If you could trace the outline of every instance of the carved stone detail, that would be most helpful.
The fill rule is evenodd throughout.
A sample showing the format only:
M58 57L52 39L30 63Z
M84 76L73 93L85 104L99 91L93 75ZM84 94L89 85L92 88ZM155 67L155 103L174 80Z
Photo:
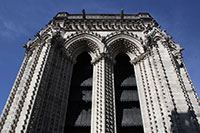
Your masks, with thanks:
M98 132L115 133L116 131L116 126L115 109L115 105L114 81L113 69L113 65L112 61L104 56L98 60L94 65L95 70L93 71L95 72L94 74L96 78L94 78L93 83L94 81L93 94L96 100L94 101L96 105L92 107L93 109L93 113L92 122L95 124L90 128L92 128L92 132Z
M94 72L93 76L97 78L93 78L93 96L95 100L94 101L93 100L94 104L92 104L92 120L93 125L91 125L91 132L99 132L97 133L105 132L105 121L104 110L105 106L104 104L105 100L104 79L104 62L102 59L97 62L99 63L94 64Z
M113 73L114 73L113 67L113 63L109 60L107 59L109 58L104 58L105 64L104 78L105 80L105 104L104 102L105 106L105 132L108 133L115 133L116 131L116 121L115 104L115 99L114 82L114 77Z

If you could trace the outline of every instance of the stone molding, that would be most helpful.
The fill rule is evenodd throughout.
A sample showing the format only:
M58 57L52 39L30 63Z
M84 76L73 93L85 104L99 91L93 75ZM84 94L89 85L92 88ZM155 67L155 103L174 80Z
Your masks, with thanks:
M61 24L63 28L68 31L79 31L83 30L96 31L113 31L117 30L136 31L141 31L145 29L145 25L147 25L147 23L151 23L153 22L156 26L157 24L157 22L147 13L140 13L136 15L123 14L119 15L99 14L87 14L83 13L86 15L74 14L72 15L67 13L61 12L56 15L53 20L50 21L50 23L52 23L61 27Z

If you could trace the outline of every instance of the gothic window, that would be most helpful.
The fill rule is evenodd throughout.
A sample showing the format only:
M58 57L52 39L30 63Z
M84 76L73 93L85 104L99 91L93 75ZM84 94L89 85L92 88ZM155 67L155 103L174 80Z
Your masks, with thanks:
M73 70L71 84L69 96L69 98L65 123L65 133L88 133L90 132L91 118L91 109L92 89L92 70L93 68L90 62L91 58L90 57L87 53L83 53L79 55L77 59L77 63L74 65Z
M135 132L139 133L143 133L143 129L142 122L140 107L138 96L136 81L133 67L129 62L129 57L125 54L123 53L119 53L116 58L116 63L114 67L114 74L115 86L116 112L117 132L118 133L131 133Z

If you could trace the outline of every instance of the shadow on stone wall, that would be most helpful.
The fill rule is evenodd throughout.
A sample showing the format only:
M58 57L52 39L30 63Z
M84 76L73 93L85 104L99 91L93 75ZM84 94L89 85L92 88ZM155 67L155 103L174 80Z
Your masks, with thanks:
M171 113L172 123L171 128L171 132L186 133L200 133L200 128L199 124L192 116L190 111L188 111L185 113L177 113L176 111L172 111Z

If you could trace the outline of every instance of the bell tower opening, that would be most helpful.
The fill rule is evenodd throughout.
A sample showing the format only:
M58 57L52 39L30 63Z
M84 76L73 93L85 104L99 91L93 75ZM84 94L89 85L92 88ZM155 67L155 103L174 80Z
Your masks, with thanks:
M143 128L141 114L139 101L137 88L134 70L132 65L131 65L129 61L129 57L124 53L119 53L116 57L116 63L114 67L114 71L115 95L116 102L115 100L116 110L116 117L117 133L133 133L131 132L143 133Z
M91 58L88 53L84 52L77 57L77 63L74 65L73 70L71 84L69 95L68 105L67 110L65 122L65 128L64 133L69 133L67 132L74 133L90 133L91 121L91 110L92 90L92 78L93 68L90 62Z

